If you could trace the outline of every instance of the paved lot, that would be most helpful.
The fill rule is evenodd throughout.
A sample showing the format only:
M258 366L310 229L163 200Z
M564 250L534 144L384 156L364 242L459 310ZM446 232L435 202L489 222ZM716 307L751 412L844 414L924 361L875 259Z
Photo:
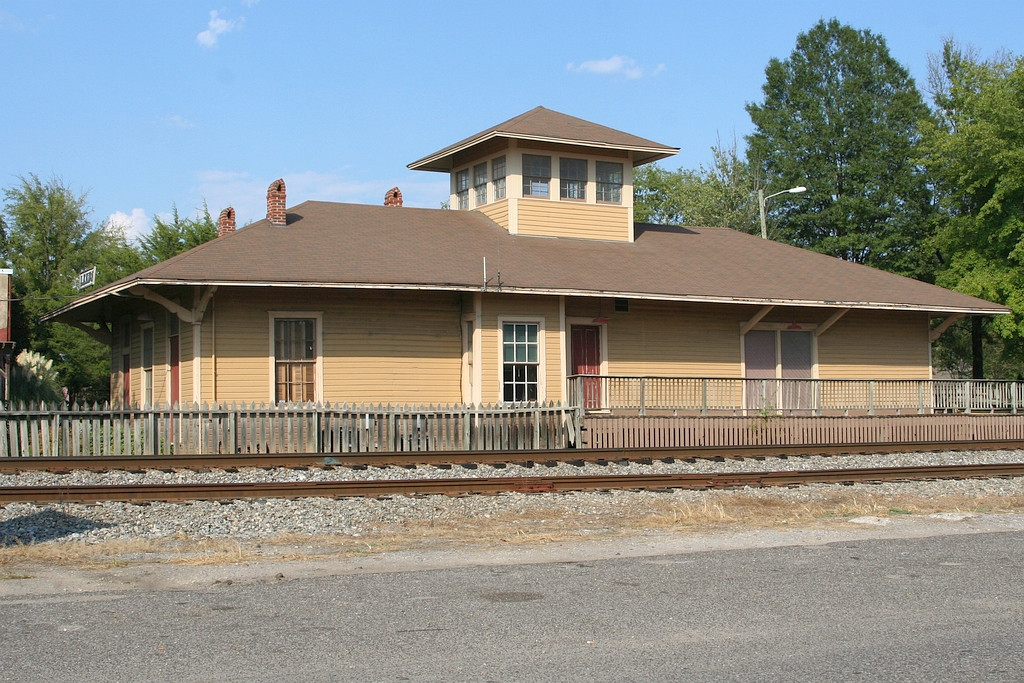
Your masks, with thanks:
M569 547L454 555L414 553L329 565L265 566L242 572L224 568L194 572L153 568L83 579L66 578L47 590L37 582L0 581L0 680L105 680L598 680L951 680L1024 681L1024 587L1024 532L1018 516L991 522L901 522L904 527L825 534L818 532L750 532L725 536L651 539L617 546Z

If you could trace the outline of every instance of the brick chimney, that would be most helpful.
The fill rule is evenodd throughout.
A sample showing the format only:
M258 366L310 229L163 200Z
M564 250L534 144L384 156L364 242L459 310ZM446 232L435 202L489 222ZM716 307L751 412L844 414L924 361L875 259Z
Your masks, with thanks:
M218 220L218 237L222 237L228 234L235 232L236 226L235 211L231 206L221 211Z
M402 194L398 187L394 187L387 192L384 199L384 206L395 206L399 207L403 206Z
M286 189L284 179L278 179L269 186L267 193L267 219L272 225L279 226L286 226Z

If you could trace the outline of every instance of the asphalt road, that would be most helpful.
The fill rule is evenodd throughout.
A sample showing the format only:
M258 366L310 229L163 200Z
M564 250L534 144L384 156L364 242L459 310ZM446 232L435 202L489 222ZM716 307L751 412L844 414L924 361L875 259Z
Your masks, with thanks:
M829 544L722 550L630 558L341 575L260 583L219 583L186 590L125 590L0 596L0 679L15 681L191 681L196 680L521 681L781 680L792 681L1024 681L1024 531L911 538L845 540Z

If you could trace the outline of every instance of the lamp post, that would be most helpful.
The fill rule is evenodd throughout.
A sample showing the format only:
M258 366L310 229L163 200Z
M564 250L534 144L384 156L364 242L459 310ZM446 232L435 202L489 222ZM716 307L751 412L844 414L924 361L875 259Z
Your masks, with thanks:
M763 189L758 189L758 194L760 218L761 235L763 239L767 239L767 235L765 209L765 205L767 200L779 195L787 193L796 194L806 192L807 188L803 186L799 186L781 191L765 196Z

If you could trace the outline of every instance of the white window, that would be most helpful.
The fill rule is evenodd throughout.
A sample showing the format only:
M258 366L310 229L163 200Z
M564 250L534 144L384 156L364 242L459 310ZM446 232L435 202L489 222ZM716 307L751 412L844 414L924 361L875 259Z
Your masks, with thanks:
M503 322L502 327L502 400L508 403L540 400L540 324L536 322Z
M493 198L495 201L506 197L506 160L505 155L492 160L491 164L492 170Z
M551 174L551 156L546 156L523 154L523 195L527 196L549 198L549 189Z
M461 210L467 210L469 207L469 170L466 169L456 172L456 186L457 208Z
M141 363L143 403L147 405L152 405L154 397L154 386L153 382L154 370L153 366L154 362L154 329L151 323L141 328Z
M307 402L321 400L322 371L321 366L321 314L297 312L293 313L271 313L271 351L273 395L275 402Z
M597 179L597 201L621 203L621 196L623 180L623 165L619 163L598 161L596 165Z
M487 164L486 162L475 165L473 169L475 202L476 206L480 206L487 203Z
M560 188L560 199L586 200L587 167L587 161L583 159L560 158L559 162Z

